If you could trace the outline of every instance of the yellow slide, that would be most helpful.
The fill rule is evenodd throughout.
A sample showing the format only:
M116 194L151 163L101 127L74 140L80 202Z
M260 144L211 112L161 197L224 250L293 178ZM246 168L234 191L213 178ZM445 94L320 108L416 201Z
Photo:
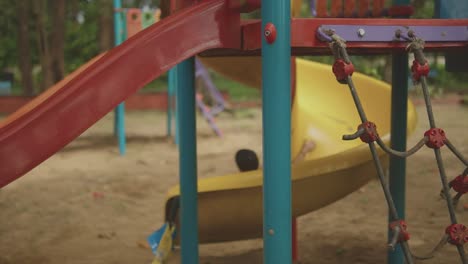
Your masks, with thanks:
M343 134L352 134L357 130L357 126L361 123L355 107L348 87L337 82L331 70L331 66L296 58L296 92L292 113L292 157L297 157L305 141L310 139L316 142L316 148L307 154L304 160L292 166L293 215L297 217L318 209L340 199L358 189L377 175L368 146L359 140L345 141L341 139ZM228 241L262 237L262 170L253 171L203 179L198 182L199 232L201 243ZM369 120L376 123L380 134L385 143L389 144L390 122L390 85L359 73L354 73L353 79ZM231 57L229 58L202 58L204 64L231 78L259 88L260 68L260 58L248 57ZM412 133L416 124L416 113L413 105L409 101L408 120L408 132ZM172 198L179 196L179 185L169 189L169 195L166 205L166 211L168 214ZM388 156L380 150L379 155L385 167L388 167Z

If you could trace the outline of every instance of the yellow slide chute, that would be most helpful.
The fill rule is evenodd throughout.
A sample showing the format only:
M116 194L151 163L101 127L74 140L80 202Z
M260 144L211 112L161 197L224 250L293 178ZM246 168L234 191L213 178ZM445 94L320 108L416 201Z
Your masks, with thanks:
M331 70L331 66L296 58L296 92L292 112L292 157L297 156L306 140L310 139L315 142L316 148L306 155L305 159L292 167L292 175L293 215L296 217L321 208L357 190L377 175L368 146L359 140L343 141L341 135L354 133L361 122L347 86L338 83ZM202 179L198 181L198 202L200 243L238 240L262 237L262 170L253 171ZM385 143L389 144L391 89L388 84L355 72L353 79L369 120L377 124L379 133ZM225 57L223 58L202 58L202 62L216 71L234 80L259 88L261 80L261 63L259 57ZM408 132L413 132L417 120L414 107L409 101L408 118ZM175 186L169 190L166 211L168 211L172 200L179 195L179 186ZM379 155L385 167L388 167L388 156L380 150Z

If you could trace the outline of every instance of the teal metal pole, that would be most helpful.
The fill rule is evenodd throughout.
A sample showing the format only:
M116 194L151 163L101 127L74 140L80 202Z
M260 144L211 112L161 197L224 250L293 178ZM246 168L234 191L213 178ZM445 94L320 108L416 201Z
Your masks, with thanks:
M122 7L121 0L115 0L113 1L114 9L114 46L117 46L121 44L124 40L124 27L122 19L122 12L117 10ZM116 136L118 135L118 131L117 122L118 124L117 115L117 109L115 109L114 112L114 135Z
M291 229L292 225L291 196L291 97L290 93L291 75L290 23L290 0L271 0L262 2L261 12L263 33L262 38L262 86L263 108L263 157L264 161L263 182L263 227L264 249L264 263L273 264L283 264L292 263L292 234Z
M194 58L192 57L176 66L177 68L176 74L177 82L177 109L179 120L180 135L179 142L179 154L180 160L179 169L180 173L181 213L181 264L198 264L198 224L197 201L197 172L196 139L196 122L195 99L195 81Z
M458 19L468 18L468 2L466 1L454 0L446 0L442 1L440 0L436 0L435 7L435 17L437 18L450 19L455 19L460 18Z
M396 53L392 55L392 83L391 106L391 147L396 150L405 151L407 146L406 142L407 134L408 88L408 53ZM394 201L398 214L401 219L405 219L406 173L406 159L392 156L390 157L389 180L390 191ZM399 244L394 251L388 253L388 264L404 264L404 254ZM410 0L394 0L394 5L406 5L410 4ZM391 240L392 232L389 230L388 237L389 241ZM389 218L389 221L394 221L395 219Z
M175 99L174 101L175 103L174 114L175 124L174 135L175 139L174 141L176 145L179 145L179 120L177 104L178 100L177 102L178 89L174 88L174 93L173 95ZM177 74L177 66L173 68L174 73L173 82L174 87L177 87L178 80L179 79L175 77Z
M402 151L406 151L407 122L408 96L408 54L394 54L392 58L392 69L393 73L392 80L392 90L391 105L392 109L391 114L391 147L396 150ZM390 158L390 169L389 186L398 214L401 219L405 219L406 170L406 159L392 156ZM397 246L395 251L389 253L388 260L389 264L404 264L404 256L401 247ZM389 241L393 233L389 232ZM390 222L395 219L389 219Z
M123 102L117 106L115 110L114 127L114 132L117 136L119 145L119 151L121 155L125 155L126 151L125 125L125 107ZM122 6L121 0L114 0L114 26L115 42L115 46L119 45L124 41L123 22L122 14L120 10Z
M172 117L173 107L174 101L173 103L174 98L173 96L175 88L174 77L174 70L172 69L168 71L168 90L167 97L168 95L167 110L167 136L170 137L172 136Z

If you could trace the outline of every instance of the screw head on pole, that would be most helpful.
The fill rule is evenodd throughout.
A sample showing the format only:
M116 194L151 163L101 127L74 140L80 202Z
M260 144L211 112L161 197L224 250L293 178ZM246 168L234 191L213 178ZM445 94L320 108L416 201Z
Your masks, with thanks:
M364 29L363 28L359 28L357 32L359 38L360 36L360 38L364 37L364 36L366 33Z
M273 44L276 39L277 33L276 28L273 23L270 22L266 24L264 30L264 36L268 44Z

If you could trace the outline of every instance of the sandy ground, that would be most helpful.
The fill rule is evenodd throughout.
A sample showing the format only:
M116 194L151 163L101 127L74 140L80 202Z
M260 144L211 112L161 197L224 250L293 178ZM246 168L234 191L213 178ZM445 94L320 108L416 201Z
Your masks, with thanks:
M0 190L0 264L41 263L149 263L152 258L151 251L138 245L152 232L162 224L164 199L167 189L178 182L178 155L176 147L165 137L166 126L164 113L146 112L132 112L127 115L128 139L128 154L124 157L119 156L112 135L112 114L106 117L61 151L19 180ZM385 263L386 255L387 209L379 183L373 181L360 190L327 207L299 218L299 251L301 263L362 263L366 264ZM440 238L449 221L445 202L439 197L440 183L432 150L425 149L408 160L407 197L407 218L412 236L410 243L415 253L422 254L430 249ZM261 112L257 110L246 110L232 116L225 114L217 120L225 135L223 139L216 138L200 117L198 124L198 167L200 177L208 177L236 171L233 157L236 150L247 146L261 153ZM262 240L253 240L200 246L201 264L262 263ZM464 155L468 157L468 108L454 105L436 105L435 110L438 125L444 128L452 140ZM435 258L425 263L461 263L453 246L446 246ZM464 167L444 148L444 159L448 174L451 178L461 173ZM415 136L410 138L409 145L413 145L427 128L427 118L422 108L418 107L420 123ZM460 223L468 224L468 211L463 209L463 203L468 203L465 197L457 210ZM180 252L176 251L170 263L179 263Z

